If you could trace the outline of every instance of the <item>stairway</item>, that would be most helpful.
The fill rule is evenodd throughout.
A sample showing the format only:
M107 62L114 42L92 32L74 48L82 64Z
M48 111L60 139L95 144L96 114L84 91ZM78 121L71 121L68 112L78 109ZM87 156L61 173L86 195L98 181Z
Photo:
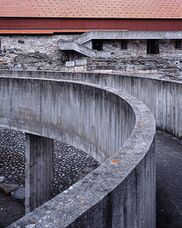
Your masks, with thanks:
M63 51L75 51L85 56L93 58L107 58L111 57L111 53L109 52L104 51L100 51L94 50L86 46L84 46L84 42L85 43L93 39L94 38L93 33L86 33L80 36L80 37L75 39L71 41L68 41L60 40L58 44L58 48Z

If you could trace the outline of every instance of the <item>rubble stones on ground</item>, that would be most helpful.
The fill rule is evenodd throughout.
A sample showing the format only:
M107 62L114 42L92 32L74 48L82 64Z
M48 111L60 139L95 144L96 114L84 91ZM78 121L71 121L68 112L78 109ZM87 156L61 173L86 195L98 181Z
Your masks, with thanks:
M4 180L4 176L0 176L0 182L1 184Z
M11 197L16 200L17 200L22 203L24 203L25 199L25 189L26 188L22 187L15 190L16 191L11 192Z
M20 186L16 184L14 184L0 183L0 190L1 192L6 194L7 195L11 194L11 192L12 192L18 188Z

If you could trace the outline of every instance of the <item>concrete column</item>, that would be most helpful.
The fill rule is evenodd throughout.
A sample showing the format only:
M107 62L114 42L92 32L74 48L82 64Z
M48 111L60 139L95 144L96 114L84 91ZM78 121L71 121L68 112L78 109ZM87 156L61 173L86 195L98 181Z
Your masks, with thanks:
M53 139L47 138L26 133L26 166L25 189L25 209L26 213L28 213L36 208L51 198L52 194L52 184L53 174L52 170L53 160Z

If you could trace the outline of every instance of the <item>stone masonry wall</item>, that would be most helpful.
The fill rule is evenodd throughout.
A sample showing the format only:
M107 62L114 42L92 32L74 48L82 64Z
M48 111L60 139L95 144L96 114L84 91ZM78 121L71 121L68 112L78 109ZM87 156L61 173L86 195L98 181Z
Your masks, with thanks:
M21 70L32 70L71 71L118 71L126 73L147 73L177 76L182 76L182 50L175 50L175 45L174 40L160 40L159 43L160 55L148 55L146 52L147 49L146 40L128 40L128 46L127 50L121 50L121 40L103 40L103 50L111 52L111 59L93 59L87 58L75 52L62 51L58 49L58 42L60 39L67 40L71 40L77 37L79 35L54 35L32 36L22 36L0 36L0 69ZM78 66L65 66L66 61L78 59L83 59L83 58L87 59L86 64ZM83 44L91 49L92 45L91 41Z
M133 57L143 56L144 57L150 56L151 55L147 54L147 40L128 40L127 43L128 43L126 51L124 48L122 51L121 46L121 41L119 40L104 40L103 43L103 50L111 52L112 57L114 58ZM160 40L159 43L159 50L160 54L155 56L162 56L160 57L171 56L181 56L182 58L182 50L175 50L175 44L174 40ZM91 48L92 47L91 42L88 42L84 45Z
M118 71L123 73L134 74L148 73L154 76L162 76L176 78L182 78L182 50L175 50L175 44L174 40L159 40L159 50L160 54L147 54L147 40L128 40L127 50L121 50L121 41L107 40L103 42L103 50L110 51L112 55L112 59L88 59L87 64L87 70L89 71L110 72L114 72Z
M145 41L143 40L130 40L129 39L127 47L128 46L126 50L124 48L122 51L121 46L121 41L118 41L120 40L113 42L112 40L110 41L104 41L103 45L103 49L106 51L112 51L112 56L116 58L121 58L125 56L127 57L130 56L137 56L146 55L146 48Z
M63 35L53 35L55 36L48 35L43 36L0 36L0 69L28 70L60 70L64 64L67 59L68 61L68 55L58 50L58 40L61 39L68 40L73 38L73 36Z

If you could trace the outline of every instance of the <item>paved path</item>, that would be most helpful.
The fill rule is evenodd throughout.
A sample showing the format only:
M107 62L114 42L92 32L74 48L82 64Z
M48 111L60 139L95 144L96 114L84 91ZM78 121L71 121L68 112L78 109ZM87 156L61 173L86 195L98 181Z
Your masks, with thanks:
M158 131L157 134L156 141L157 163L157 228L182 228L182 140L177 139L167 134Z

